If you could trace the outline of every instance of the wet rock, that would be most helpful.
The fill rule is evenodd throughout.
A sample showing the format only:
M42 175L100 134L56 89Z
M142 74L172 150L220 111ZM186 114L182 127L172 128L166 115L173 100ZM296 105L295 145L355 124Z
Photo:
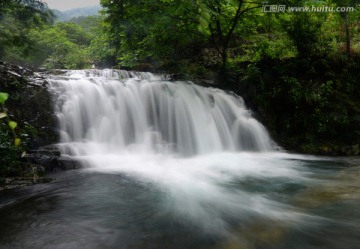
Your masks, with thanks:
M56 168L59 168L58 159L60 156L59 152L54 151L54 152L41 149L37 151L31 151L22 159L28 163L36 164L40 165L44 168L44 172L51 172L55 171Z
M0 91L9 93L9 98L6 104L11 119L15 120L18 124L19 134L24 134L22 138L29 148L36 148L51 144L56 143L58 139L58 134L56 126L56 119L54 114L51 94L47 91L47 81L41 74L35 73L28 69L3 62L0 61Z
M0 178L0 191L5 190L12 189L20 187L29 186L34 184L47 183L52 181L54 179L41 177L42 178L34 177L11 177L6 178Z
M80 162L75 160L68 157L61 157L60 159L59 157L58 163L61 170L72 170L81 168L81 166Z
M29 163L40 165L44 166L44 172L47 173L59 172L60 171L77 169L81 168L81 163L69 157L62 156L59 150L56 145L51 145L49 146L42 147L36 150L29 151L26 155L23 160Z
M66 73L67 72L66 70L56 69L50 69L52 70L47 70L46 73L48 73L52 75L62 75Z
M0 61L0 91L5 92L9 94L9 98L6 103L6 107L9 115L12 120L16 121L18 125L16 129L18 137L22 140L22 150L27 152L26 156L19 159L16 157L6 159L0 158L0 161L3 165L10 164L16 160L17 167L16 172L11 172L12 176L42 176L47 172L52 172L62 167L59 162L60 153L56 146L48 146L58 142L58 134L56 117L53 109L52 96L47 89L48 83L43 73L35 73L28 69L6 63ZM0 175L5 176L10 175L5 172L0 172Z

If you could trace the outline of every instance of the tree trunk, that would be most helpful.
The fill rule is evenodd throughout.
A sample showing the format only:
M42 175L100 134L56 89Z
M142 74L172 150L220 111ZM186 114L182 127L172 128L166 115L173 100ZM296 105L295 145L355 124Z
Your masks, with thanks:
M223 49L221 57L222 57L222 69L220 70L226 71L227 67L228 57L227 50L228 50L226 46L223 46Z
M351 56L351 47L350 32L350 28L349 17L348 13L345 13L345 21L346 37L346 52L349 57Z

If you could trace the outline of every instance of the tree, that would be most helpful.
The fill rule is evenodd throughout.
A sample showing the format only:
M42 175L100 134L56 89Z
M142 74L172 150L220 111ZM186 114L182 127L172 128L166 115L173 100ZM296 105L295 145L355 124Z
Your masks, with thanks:
M46 23L51 23L53 19L53 14L48 8L46 4L38 0L2 0L0 4L0 60L7 56L10 61L14 57L20 57L27 54L31 48L31 41L29 40L28 33L31 28L40 26ZM6 52L10 50L10 53Z
M103 0L101 2L104 8L104 18L106 33L109 41L109 45L114 48L116 56L121 64L121 65L128 66L141 61L145 62L151 59L154 64L158 60L166 60L167 57L176 57L177 51L181 50L182 45L193 36L191 31L188 36L184 36L184 32L191 21L190 15L184 16L186 14L185 4L175 4L170 2L154 1L113 1ZM195 25L192 29L196 28Z
M48 68L54 68L77 69L87 67L91 62L89 58L88 51L91 41L91 35L80 26L74 23L61 23L41 29L32 29L29 35L34 44L33 55L36 58L32 58L37 67L42 65Z
M75 17L66 22L69 23L74 23L79 25L86 31L94 35L96 35L99 28L100 28L99 26L102 20L102 19L100 16L96 15L97 16L83 16Z
M210 39L212 43L221 56L222 60L222 70L226 70L228 59L228 50L232 39L241 19L246 13L252 11L250 10L261 8L263 5L263 1L256 1L236 0L232 1L220 0L213 0L211 1L199 1L200 23L200 30L206 33L207 27L210 31Z
M254 9L262 7L262 1L238 0L231 1L223 0L200 1L184 0L163 0L159 1L151 0L146 1L142 0L133 1L121 0L102 0L101 3L104 8L105 21L109 26L108 32L111 43L115 48L121 62L133 60L137 61L149 57L158 56L163 59L174 57L195 44L202 44L202 46L210 46L214 47L222 59L222 68L226 68L228 57L228 50L239 22L244 15Z
M2 0L0 4L0 17L1 17L6 14L10 13L17 14L19 18L23 21L27 21L34 17L35 15L40 13L43 18L51 18L52 14L49 10L46 3L43 2L39 0Z
M102 19L98 19L96 24L96 28L90 28L91 32L93 35L89 49L89 53L92 59L92 62L101 67L111 67L116 65L116 54L115 47L111 45L111 41L109 40L109 36L107 31L109 30L108 24L103 21Z
M343 20L344 20L346 37L345 39L346 41L346 53L350 58L351 54L351 43L350 24L350 19L349 14L351 14L347 11L343 11L345 12L340 12L340 15ZM355 9L355 6L358 1L352 0L339 0L335 2L338 7L354 7Z

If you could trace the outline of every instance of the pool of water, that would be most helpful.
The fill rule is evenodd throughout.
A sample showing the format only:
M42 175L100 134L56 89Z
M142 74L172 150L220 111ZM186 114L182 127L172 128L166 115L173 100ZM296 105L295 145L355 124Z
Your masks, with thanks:
M275 152L277 153L218 153L188 158L154 154L133 154L129 153L83 156L78 158L90 166L81 170L65 172L54 176L56 180L51 183L0 192L0 249L107 249L198 248L255 249L259 248L294 249L333 249L337 248L360 249L360 167L356 166L357 162L341 159L312 157Z

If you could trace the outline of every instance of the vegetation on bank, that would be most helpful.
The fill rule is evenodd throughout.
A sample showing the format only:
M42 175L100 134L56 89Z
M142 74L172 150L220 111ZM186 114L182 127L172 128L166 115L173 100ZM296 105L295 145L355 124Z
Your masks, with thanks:
M0 160L0 177L7 176L18 176L31 177L38 176L43 173L45 165L37 165L31 154L34 149L55 143L59 140L55 130L56 125L51 101L51 97L45 85L44 79L39 78L35 79L33 72L24 68L5 63L0 61ZM0 178L0 186L3 183Z
M240 93L246 93L245 98L247 103L263 117L263 121L276 140L287 149L299 152L334 155L360 155L359 145L360 141L360 76L359 72L360 55L354 55L350 58L339 56L317 55L312 57L277 59L264 59L240 71L237 75L240 79L241 84L237 88Z
M191 78L214 79L218 86L239 93L259 116L277 141L286 148L309 153L359 154L356 145L360 144L360 89L359 85L360 55L360 10L356 0L301 1L297 0L250 0L136 0L101 0L102 9L98 16L78 17L66 22L57 22L53 12L40 0L3 0L0 4L0 60L34 69L44 68L48 69L59 68L70 69L91 68L92 63L99 67L118 67L139 70L151 70L186 75ZM353 7L353 12L290 12L286 9L291 6L324 7ZM14 152L1 155L9 162L20 154L14 148L10 148L7 126L1 123L0 146ZM0 92L5 92L2 79ZM285 11L280 10L280 6L285 6ZM351 151L343 146L351 146Z
M6 121L0 123L0 144L1 148L0 155L6 162L8 158L11 159L15 156L20 153L21 140L18 136L16 130L17 124L18 123L10 119L8 111L5 104L9 97L8 93L0 92L0 122L2 119ZM2 164L0 167L0 171L10 175L12 171L17 171L17 160L11 160L10 164Z

